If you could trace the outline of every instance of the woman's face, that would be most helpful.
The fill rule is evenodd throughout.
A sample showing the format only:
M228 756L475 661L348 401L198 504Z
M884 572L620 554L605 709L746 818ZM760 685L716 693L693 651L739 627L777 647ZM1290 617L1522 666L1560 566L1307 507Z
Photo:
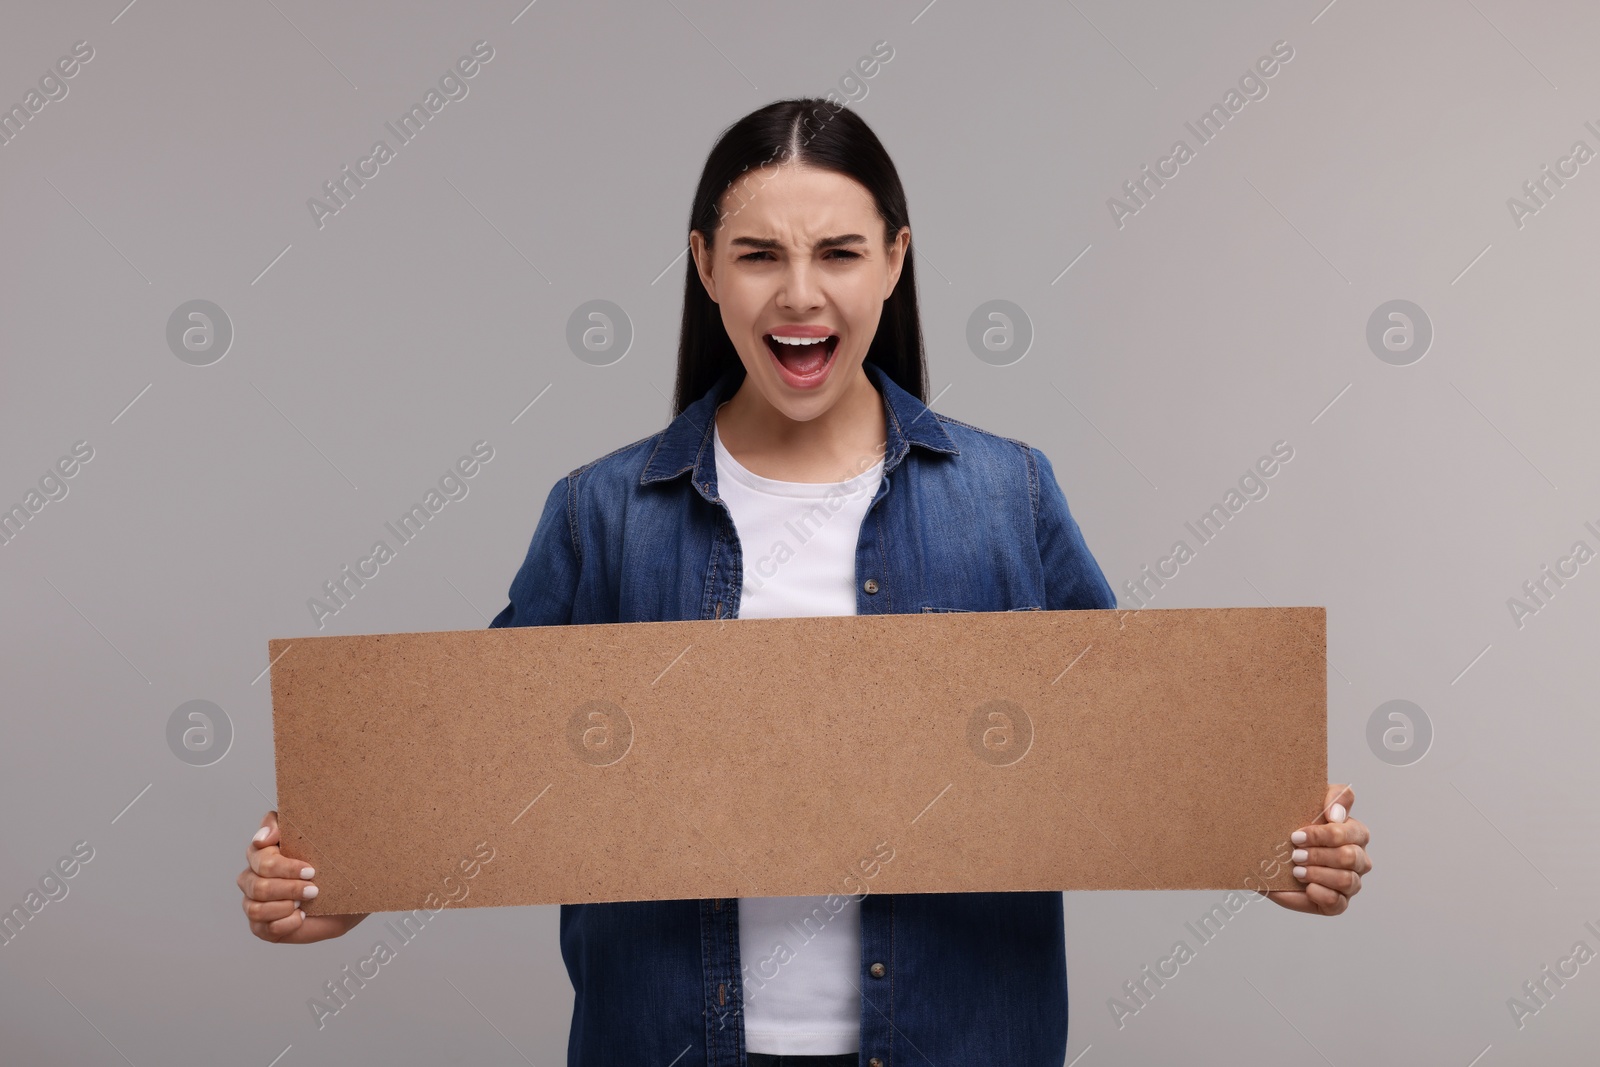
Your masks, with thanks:
M699 273L747 372L747 381L771 407L794 421L808 421L830 409L845 393L866 381L861 369L886 301L897 281L911 236L904 226L886 249L883 222L866 187L840 173L798 164L782 164L749 171L722 196L722 219L709 249L700 230L691 232L691 247Z

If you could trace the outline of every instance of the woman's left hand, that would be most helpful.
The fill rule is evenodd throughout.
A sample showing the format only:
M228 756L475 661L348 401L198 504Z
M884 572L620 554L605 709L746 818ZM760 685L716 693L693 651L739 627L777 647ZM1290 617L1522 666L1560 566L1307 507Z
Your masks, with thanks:
M1290 836L1296 847L1291 857L1296 878L1306 884L1304 890L1267 891L1267 896L1276 904L1295 911L1332 916L1342 914L1361 887L1361 877L1373 868L1365 849L1370 837L1366 824L1347 816L1354 802L1353 791L1347 785L1330 783L1321 815L1316 823L1303 827Z

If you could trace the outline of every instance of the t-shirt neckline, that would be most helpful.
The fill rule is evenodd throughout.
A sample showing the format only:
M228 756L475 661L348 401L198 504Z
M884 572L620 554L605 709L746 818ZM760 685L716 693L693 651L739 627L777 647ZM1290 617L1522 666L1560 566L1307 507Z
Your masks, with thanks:
M841 481L818 483L782 481L759 475L740 464L723 443L713 416L714 446L719 478L727 476L749 489L770 495L814 499L836 494L851 495L868 490L879 480L883 463L881 458L870 468L857 475Z

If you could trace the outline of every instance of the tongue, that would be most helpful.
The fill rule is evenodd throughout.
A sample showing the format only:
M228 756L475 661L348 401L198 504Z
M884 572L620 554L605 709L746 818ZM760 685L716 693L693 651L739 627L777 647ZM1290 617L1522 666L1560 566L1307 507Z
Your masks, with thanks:
M784 345L780 346L779 358L785 367L800 376L808 376L821 370L827 359L827 344L824 342L805 346L794 346Z

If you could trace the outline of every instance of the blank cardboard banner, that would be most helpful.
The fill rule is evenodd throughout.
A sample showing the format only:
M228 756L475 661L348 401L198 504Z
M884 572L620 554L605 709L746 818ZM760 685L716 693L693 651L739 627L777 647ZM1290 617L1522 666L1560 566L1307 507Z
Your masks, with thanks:
M942 613L580 625L269 640L281 849L317 868L320 895L305 905L310 914L511 905L752 896L1099 889L1294 889L1287 836L1320 816L1327 785L1325 609L1301 607Z

